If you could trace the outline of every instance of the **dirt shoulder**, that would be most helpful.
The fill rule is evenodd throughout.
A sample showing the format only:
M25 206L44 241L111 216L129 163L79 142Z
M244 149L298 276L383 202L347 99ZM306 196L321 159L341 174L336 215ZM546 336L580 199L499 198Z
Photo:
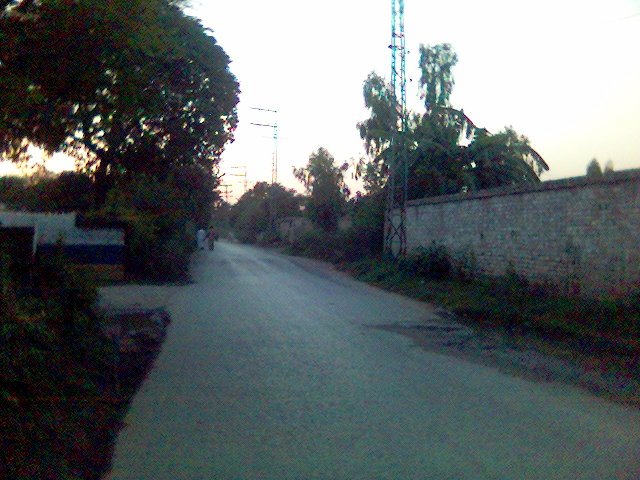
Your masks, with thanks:
M586 390L595 395L640 409L640 389L639 358L631 354L625 356L605 351L595 352L587 347L577 345L571 341L550 340L522 332L508 332L502 329L478 328L453 320L449 312L442 312L443 320L442 324L390 325L381 325L376 328L410 337L418 346L429 351L452 356L497 369L504 373L536 381L569 384Z
M541 382L556 382L576 386L602 398L640 408L640 354L633 350L622 350L613 348L605 342L598 344L585 340L580 340L556 333L552 335L534 331L525 327L507 328L499 323L479 322L471 318L466 318L435 306L440 321L427 324L419 323L408 325L380 325L375 328L406 336L423 349L495 368L506 374ZM289 257L300 266L324 276L335 275L342 279L349 278L357 279L357 275L347 269L339 268L329 262L301 257ZM369 285L419 300L414 294L370 280Z

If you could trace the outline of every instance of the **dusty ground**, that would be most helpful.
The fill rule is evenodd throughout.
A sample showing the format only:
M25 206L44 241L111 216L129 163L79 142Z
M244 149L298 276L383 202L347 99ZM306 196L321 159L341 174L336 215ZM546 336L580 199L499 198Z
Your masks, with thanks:
M601 397L624 404L640 408L640 356L633 352L614 352L606 348L601 348L566 339L554 338L546 339L534 334L523 331L509 331L484 325L474 325L472 320L462 319L451 313L436 307L432 318L426 321L398 324L376 325L372 327L406 336L414 341L416 345L428 351L453 356L457 358L495 368L507 374L542 382L555 382L579 387ZM301 257L290 257L297 264L306 270L351 279L350 275L325 262Z
M473 328L457 319L447 312L441 310L440 315L445 323L435 323L408 325L384 325L373 327L407 336L423 349L452 356L496 368L504 373L538 381L563 383L576 386L608 399L640 408L640 357L632 354L618 354L603 350L590 349L576 343L557 339L547 340L520 332L506 332L502 330L491 330L484 327Z

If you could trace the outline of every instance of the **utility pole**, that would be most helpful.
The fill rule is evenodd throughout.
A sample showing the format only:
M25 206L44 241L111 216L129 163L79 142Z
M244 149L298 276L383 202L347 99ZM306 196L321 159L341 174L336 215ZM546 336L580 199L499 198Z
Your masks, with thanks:
M274 150L272 156L272 167L271 190L269 197L269 223L271 232L273 235L276 229L275 221L277 214L274 196L275 191L274 186L278 181L278 128L277 119L270 123L251 123L251 125L262 127L268 127L273 129ZM258 107L251 107L252 110L266 112L277 116L278 110L273 109Z
M262 127L269 127L273 129L273 133L272 137L274 141L274 149L272 155L272 178L271 183L273 184L278 182L278 128L277 119L270 123L251 123L251 125ZM274 115L278 113L278 110L259 107L249 107L253 110L267 112L274 114Z
M389 47L391 51L391 75L392 101L394 106L395 122L390 148L391 153L390 164L390 172L387 187L387 200L385 216L385 228L384 249L386 254L396 258L405 256L407 252L406 219L406 211L408 184L408 165L406 140L407 124L406 83L406 43L404 25L404 0L391 0L391 43Z
M225 201L228 203L229 203L229 188L233 186L230 184L221 184L220 187L224 188L225 192L224 190Z
M244 173L234 174L229 174L230 176L239 177L243 177L243 193L246 193L248 189L248 170L246 165L242 165L244 166L235 166L230 168L233 169L243 169Z

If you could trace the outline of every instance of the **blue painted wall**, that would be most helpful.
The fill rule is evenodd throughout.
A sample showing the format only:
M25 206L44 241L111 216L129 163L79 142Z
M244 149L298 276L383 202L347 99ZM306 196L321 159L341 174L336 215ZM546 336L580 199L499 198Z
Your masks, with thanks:
M63 252L69 259L73 263L92 265L120 265L124 263L125 257L124 246L120 245L63 245ZM50 254L55 254L58 247L57 245L46 245L38 245L38 252L45 255Z

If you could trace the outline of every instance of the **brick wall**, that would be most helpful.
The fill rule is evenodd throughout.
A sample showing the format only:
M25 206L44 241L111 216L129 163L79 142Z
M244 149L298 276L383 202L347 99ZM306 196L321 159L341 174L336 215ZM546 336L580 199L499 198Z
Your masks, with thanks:
M471 193L446 196L410 201L407 211L407 232L408 250L434 242L445 245L452 254L473 253L481 270L491 274L501 274L511 267L520 274L532 280L553 282L566 293L610 294L618 295L640 286L640 169L612 173L600 179L576 178L545 182L539 184L494 189Z

